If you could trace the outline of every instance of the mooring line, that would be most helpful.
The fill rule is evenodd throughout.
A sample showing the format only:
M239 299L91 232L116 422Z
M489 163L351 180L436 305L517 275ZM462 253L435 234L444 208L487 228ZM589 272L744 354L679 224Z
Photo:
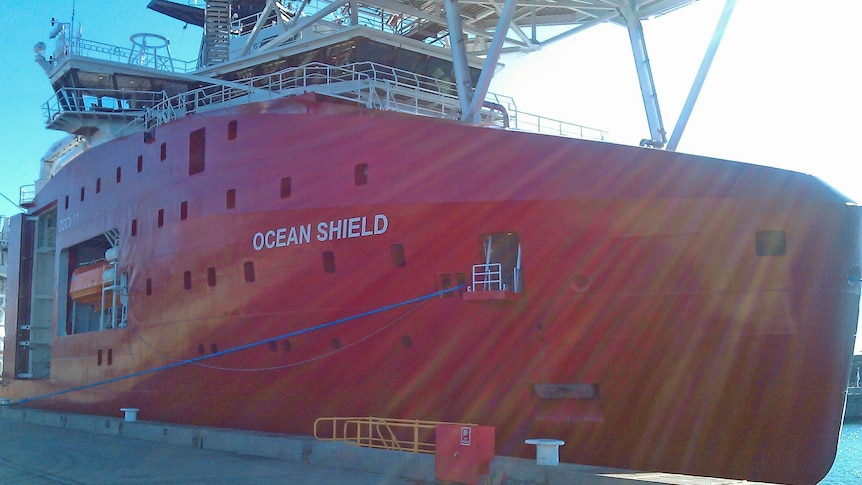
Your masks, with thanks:
M309 333L342 324L347 322L390 310L403 306L422 301L456 291L462 288L464 284L438 291L422 296L358 314L300 330L210 354L165 365L93 383L7 403L7 406L22 404L108 384L195 363L277 341Z

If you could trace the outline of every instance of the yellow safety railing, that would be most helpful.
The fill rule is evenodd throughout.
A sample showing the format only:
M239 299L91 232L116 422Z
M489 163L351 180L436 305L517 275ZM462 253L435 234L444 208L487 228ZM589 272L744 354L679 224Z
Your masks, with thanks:
M471 424L373 417L323 417L317 419L314 424L314 437L319 440L326 441L342 441L364 447L423 453L434 453L436 448L435 437L435 427L439 424L459 424L465 426L476 426Z

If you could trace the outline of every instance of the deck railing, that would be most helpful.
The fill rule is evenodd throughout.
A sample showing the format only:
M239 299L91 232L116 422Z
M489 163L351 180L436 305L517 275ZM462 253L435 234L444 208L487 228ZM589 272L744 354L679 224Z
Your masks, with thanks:
M316 420L314 424L314 437L319 440L326 441L342 441L364 447L421 453L434 453L436 448L435 433L436 426L440 424L460 424L433 421L399 419L372 417L323 417ZM471 424L461 424L465 426L476 426Z
M148 52L143 52L138 48L134 49L83 39L67 34L66 39L68 50L57 55L53 60L57 62L61 60L64 54L68 54L119 63L139 65L165 71L183 73L189 73L197 69L197 61L187 61L174 58L169 55L169 49L165 51L168 55L159 54Z
M502 265L499 263L492 263L488 264L481 264L473 265L472 270L472 284L468 291L495 291L506 290L505 286L502 282Z
M461 108L454 83L371 62L360 62L341 66L313 63L237 82L223 83L213 79L214 84L165 99L150 109L138 122L149 129L180 117L226 104L234 104L271 99L310 92L315 92L364 105L369 108L451 119L459 119ZM512 98L490 93L481 114L482 123L511 129L580 138L604 140L606 132L584 126L529 114L518 112Z
M19 205L23 207L33 202L35 198L36 190L36 184L29 184L20 187L19 200Z

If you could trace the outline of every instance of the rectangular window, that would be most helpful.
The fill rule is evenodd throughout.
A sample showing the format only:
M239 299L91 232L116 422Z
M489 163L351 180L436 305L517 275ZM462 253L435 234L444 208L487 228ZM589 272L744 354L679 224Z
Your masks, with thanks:
M282 177L280 185L280 194L281 198L289 198L291 194L291 177Z
M136 236L137 234L137 219L133 219L131 222L131 234L132 236Z
M147 277L146 282L146 289L145 287L146 295L148 296L152 295L152 279Z
M181 204L180 209L180 220L186 220L188 216L188 202L184 200Z
M324 271L327 273L333 273L336 271L335 262L334 251L326 251L322 253Z
M435 286L438 291L449 289L458 286L463 288L458 292L463 293L465 289L464 287L467 280L467 274L463 273L443 273L435 275ZM451 297L455 296L456 292L449 292L442 295L445 297Z
M84 201L85 197L85 187L82 186L80 190L80 201Z
M166 143L162 143L160 146L160 161L162 161L166 160Z
M207 270L207 282L209 287L215 287L216 285L216 272L214 267L208 267Z
M64 209L68 209L69 207L69 195L65 196Z
M95 191L96 193L100 193L101 187L101 178L97 178L96 181Z
M120 183L121 181L121 167L117 167L116 172L116 183Z
M406 266L406 259L403 244L399 243L390 246L391 257L393 266L398 267L402 267Z
M452 282L451 275L447 273L440 275L440 281L441 291L452 287ZM447 297L452 297L454 293L450 292L443 295Z
M158 227L163 227L164 225L164 209L159 209L158 212Z
M191 272L186 270L183 274L183 285L184 289L189 290L191 289L192 283L191 276Z
M139 155L137 159L137 171L138 173L142 172L143 168L143 159L142 155Z
M228 140L233 140L237 138L237 120L233 120L229 122L228 127Z
M254 264L250 261L244 263L244 277L246 282L254 282L255 280Z
M467 275L464 273L458 272L460 273L455 273L456 283L458 286L465 287L467 282Z
M227 209L231 209L235 208L236 202L236 190L234 189L229 189L226 194L226 207Z
M193 175L204 171L205 165L205 144L206 132L204 127L191 132L189 136L189 175Z
M355 185L363 185L367 184L368 180L368 163L361 163L355 165Z
M756 254L759 256L782 256L786 254L786 242L785 231L781 230L761 230L756 232Z

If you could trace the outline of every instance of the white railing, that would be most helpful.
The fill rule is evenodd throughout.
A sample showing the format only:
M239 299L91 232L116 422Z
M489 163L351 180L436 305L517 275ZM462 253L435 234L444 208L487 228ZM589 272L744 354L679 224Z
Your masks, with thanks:
M20 187L19 198L19 205L22 206L32 203L34 201L36 192L36 184L29 184Z
M146 54L143 58L139 49L127 48L79 38L67 34L66 39L68 47L68 54L126 64L142 65L146 67L172 72L187 73L194 71L197 67L197 61L186 61L174 58L168 55ZM53 61L58 62L63 56L60 56Z
M341 66L314 63L248 79L238 82L211 85L164 99L148 110L138 123L150 129L180 117L226 104L236 104L314 92L362 104L368 108L409 113L425 116L458 119L460 115L460 104L454 83L371 62L360 62ZM604 140L604 131L529 114L518 112L512 98L490 93L481 114L482 123L520 130L571 137Z
M468 291L498 291L507 289L502 282L502 267L500 263L491 263L489 264L481 264L473 265L472 270L472 284Z

